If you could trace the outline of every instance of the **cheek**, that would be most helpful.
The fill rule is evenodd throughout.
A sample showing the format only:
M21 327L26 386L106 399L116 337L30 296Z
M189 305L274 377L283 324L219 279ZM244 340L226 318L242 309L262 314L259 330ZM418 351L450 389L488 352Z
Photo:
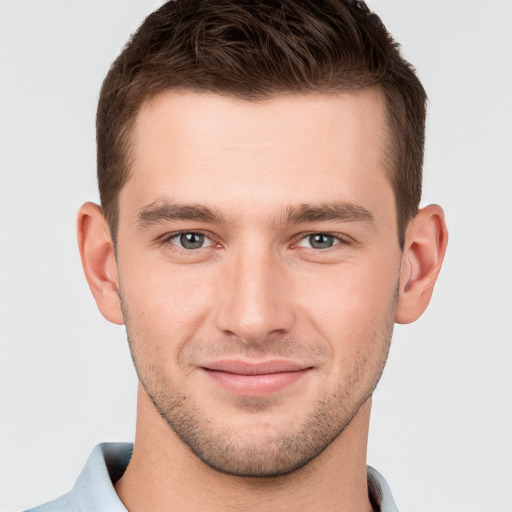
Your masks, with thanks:
M150 337L152 343L165 344L179 344L191 336L197 335L197 329L205 320L208 314L208 304L212 304L214 293L211 283L212 277L209 272L198 272L197 267L189 266L176 267L164 262L155 262L134 259L130 261L125 259L120 266L120 284L125 311L129 314L128 323L133 337L138 336Z
M304 316L314 323L314 328L334 344L333 350L339 351L340 347L349 351L357 349L363 338L368 341L380 337L378 333L388 330L392 322L399 272L397 263L384 263L377 265L369 263L365 264L349 264L330 269L323 278L307 279L303 280L296 296L302 298L299 306ZM337 343L340 339L344 343Z
M334 387L334 395L343 396L358 389L368 390L373 389L380 377L388 354L394 322L395 296L397 273L393 274L393 279L373 280L376 276L370 270L357 275L353 272L346 272L333 273L330 280L330 286L321 294L310 295L306 314L310 320L313 330L320 333L331 353L331 363L327 369L326 386L329 381Z

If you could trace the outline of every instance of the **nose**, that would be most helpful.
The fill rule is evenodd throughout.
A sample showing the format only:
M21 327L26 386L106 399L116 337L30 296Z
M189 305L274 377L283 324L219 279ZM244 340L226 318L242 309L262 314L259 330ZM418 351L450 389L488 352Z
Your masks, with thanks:
M216 318L217 326L224 334L235 336L247 344L261 343L271 335L290 333L294 322L293 307L290 284L287 280L284 265L280 258L268 251L247 247L246 250L241 250L226 262L222 275L217 304L218 306Z

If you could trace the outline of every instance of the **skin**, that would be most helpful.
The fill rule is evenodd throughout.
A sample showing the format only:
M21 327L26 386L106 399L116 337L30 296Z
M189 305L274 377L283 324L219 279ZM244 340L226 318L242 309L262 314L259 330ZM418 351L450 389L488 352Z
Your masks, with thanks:
M368 89L356 93L332 95L293 95L256 102L243 102L219 95L168 91L142 107L134 129L131 176L120 193L117 259L101 209L90 202L83 206L78 219L79 242L86 275L102 314L113 323L125 323L139 381L137 429L133 458L115 489L129 510L261 510L272 504L272 510L371 510L366 483L366 447L372 393L386 361L394 321L411 322L427 307L448 239L442 211L437 205L425 208L409 223L404 251L399 249L394 196L384 168L385 116L382 96L378 90ZM258 375L239 376L250 368Z

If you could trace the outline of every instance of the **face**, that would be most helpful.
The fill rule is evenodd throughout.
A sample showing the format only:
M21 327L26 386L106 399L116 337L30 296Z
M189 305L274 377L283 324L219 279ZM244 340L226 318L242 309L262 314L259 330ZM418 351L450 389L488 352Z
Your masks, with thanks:
M221 96L166 91L141 109L134 130L134 148L131 177L120 193L117 259L120 292L130 346L141 383L156 409L172 430L202 461L221 472L249 476L284 475L308 463L338 438L374 390L387 356L395 312L400 259L393 191L384 171L385 121L383 102L378 91L367 90L356 93L333 95L297 95L247 103Z

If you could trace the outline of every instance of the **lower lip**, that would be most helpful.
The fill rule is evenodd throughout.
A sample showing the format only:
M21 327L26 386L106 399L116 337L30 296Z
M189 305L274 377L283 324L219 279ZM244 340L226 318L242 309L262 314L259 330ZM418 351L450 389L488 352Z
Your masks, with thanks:
M204 369L208 376L215 382L222 387L235 394L248 397L255 397L268 395L279 391L295 383L307 374L310 369L295 371L266 374L252 375L237 374L220 371Z

